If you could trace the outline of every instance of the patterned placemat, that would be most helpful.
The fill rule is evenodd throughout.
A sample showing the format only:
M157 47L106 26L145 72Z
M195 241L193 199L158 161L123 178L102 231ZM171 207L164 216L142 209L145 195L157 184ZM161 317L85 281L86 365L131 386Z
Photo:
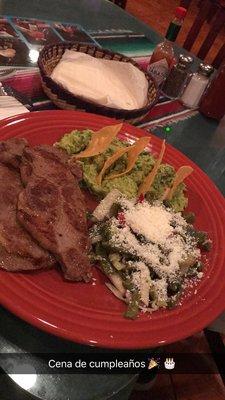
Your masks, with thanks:
M56 109L57 107L47 98L42 89L40 77L37 67L33 69L25 71L18 71L12 76L5 80L4 82L9 85L31 101L33 106L31 111L38 111L43 110ZM162 127L174 124L185 119L190 118L198 113L196 110L190 110L185 107L177 100L171 100L162 97L145 118L137 125L148 130L152 130L157 127Z

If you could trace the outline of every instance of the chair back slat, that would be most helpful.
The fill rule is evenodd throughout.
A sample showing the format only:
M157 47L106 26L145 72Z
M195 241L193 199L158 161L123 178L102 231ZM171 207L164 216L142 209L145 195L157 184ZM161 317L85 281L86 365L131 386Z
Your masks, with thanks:
M214 68L218 69L221 64L225 59L225 43L224 43L217 54L212 64L214 67Z
M225 23L225 9L221 8L219 8L213 20L210 30L203 43L197 55L198 55L199 58L204 59L209 51L219 32Z
M211 7L211 3L210 0L206 0L201 3L201 7L197 16L187 36L183 46L186 50L190 50L192 47L198 35L200 30L204 23L207 19L208 14Z

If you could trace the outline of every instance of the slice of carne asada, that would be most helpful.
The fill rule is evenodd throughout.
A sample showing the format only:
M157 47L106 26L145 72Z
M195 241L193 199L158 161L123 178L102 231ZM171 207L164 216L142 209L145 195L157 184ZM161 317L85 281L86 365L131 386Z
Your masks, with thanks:
M23 188L19 173L14 169L8 168L7 166L0 163L0 268L10 271L35 270L45 268L49 268L56 264L54 257L50 255L47 251L39 246L17 220L17 203L19 194Z
M65 164L65 158L61 151L55 147L43 145L32 148L25 148L21 165L21 176L22 180L25 185L25 189L20 193L18 203L18 218L21 223L40 245L51 252L59 262L63 270L66 279L80 281L89 281L91 277L91 267L87 254L90 247L86 218L85 203L76 178L72 174L67 164Z

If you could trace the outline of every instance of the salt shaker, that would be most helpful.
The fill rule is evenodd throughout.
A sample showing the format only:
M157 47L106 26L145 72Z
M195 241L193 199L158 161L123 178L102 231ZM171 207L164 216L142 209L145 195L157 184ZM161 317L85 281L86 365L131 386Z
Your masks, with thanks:
M213 71L214 70L212 66L202 63L201 63L197 72L192 74L189 82L182 95L181 100L182 103L189 108L194 108L192 109L198 108L199 103L202 96L209 82L209 78Z
M164 95L170 98L178 98L182 92L184 86L189 75L189 68L193 61L193 57L187 56L181 54L179 57L179 60L177 65L173 66L162 88L162 91Z

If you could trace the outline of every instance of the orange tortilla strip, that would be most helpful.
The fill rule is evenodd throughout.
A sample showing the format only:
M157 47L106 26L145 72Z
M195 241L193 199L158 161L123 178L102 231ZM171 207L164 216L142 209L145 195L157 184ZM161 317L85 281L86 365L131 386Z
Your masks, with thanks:
M107 169L124 154L128 151L128 148L122 148L118 150L111 156L111 157L106 160L104 165L102 169L96 179L97 184L100 185L101 185L102 179ZM129 146L132 147L134 146Z
M73 156L73 158L77 159L95 156L100 154L104 152L109 146L114 138L116 137L122 126L122 122L121 124L111 125L112 126L107 126L93 133L90 142L88 146L85 150L80 153Z
M127 152L128 153L127 166L126 170L120 173L111 175L108 179L113 179L117 177L122 176L126 174L132 170L136 162L138 157L148 144L151 138L149 136L147 137L143 137L138 140L133 146L128 147Z
M163 141L160 153L158 158L153 168L147 176L143 182L140 186L138 192L138 196L142 195L141 194L145 195L150 189L152 184L153 183L158 170L162 161L165 150L165 140L163 140Z
M96 180L97 184L101 184L103 176L108 168L123 155L123 154L128 153L128 161L126 170L121 173L115 174L109 177L108 179L113 179L119 176L121 176L129 172L134 166L137 159L139 155L144 149L149 142L150 141L150 137L143 137L136 141L134 145L119 149L108 159L106 161L101 171L97 177Z
M189 166L181 166L176 173L174 181L172 186L166 198L169 200L171 200L173 196L173 195L177 188L179 184L183 182L183 180L187 177L193 172L193 168Z

